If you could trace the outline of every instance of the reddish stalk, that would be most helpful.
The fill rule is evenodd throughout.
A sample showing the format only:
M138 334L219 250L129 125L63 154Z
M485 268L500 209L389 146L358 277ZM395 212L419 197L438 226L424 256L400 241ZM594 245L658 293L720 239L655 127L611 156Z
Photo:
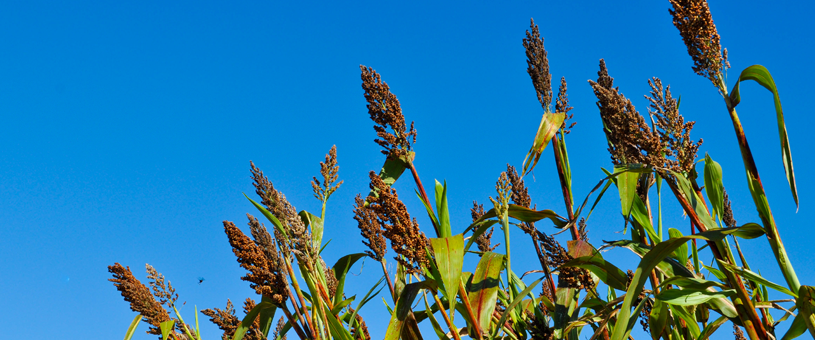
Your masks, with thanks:
M394 287L385 264L384 259L380 260L382 261L379 261L382 267L384 275L386 278L389 288L392 299L395 303L396 300Z

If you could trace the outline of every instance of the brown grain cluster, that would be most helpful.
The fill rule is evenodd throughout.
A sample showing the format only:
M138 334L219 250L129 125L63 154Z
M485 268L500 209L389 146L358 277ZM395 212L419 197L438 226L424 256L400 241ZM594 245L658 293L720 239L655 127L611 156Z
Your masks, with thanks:
M669 10L673 18L673 23L677 28L694 62L693 70L698 74L709 79L717 86L722 78L724 69L729 68L726 49L722 49L718 32L712 18L708 4L706 0L669 0L673 8Z
M639 163L643 164L661 166L664 158L662 154L663 149L659 134L648 126L643 116L638 113L631 101L619 92L619 88L613 87L613 78L609 76L605 62L601 58L597 81L589 81L598 100L597 104L604 125L604 129L609 145L608 149L611 155L612 162L616 164Z
M666 159L663 167L680 172L690 172L693 168L697 156L697 152L703 141L694 142L690 137L695 121L685 122L684 117L679 113L677 100L671 96L670 85L664 88L660 79L655 77L647 81L651 89L650 96L644 96L650 101L649 114L656 119L655 124L662 143L667 146L662 150Z
M428 264L427 251L428 241L425 235L419 228L417 221L411 218L404 204L398 197L396 190L387 185L375 172L371 171L369 175L371 181L370 187L377 195L367 197L369 202L368 207L376 218L382 230L382 235L390 240L392 249L399 254L396 258L405 268L408 273L420 273Z
M281 232L275 229L275 236L281 251L283 255L288 257L292 254L296 255L299 260L307 264L313 264L315 258L318 252L314 247L311 236L308 229L298 214L296 208L290 204L283 193L275 189L271 181L250 161L253 184L256 188L256 192L262 199L262 203L270 213L276 217L285 231L285 235Z
M213 308L215 309L205 309L200 312L210 317L210 321L223 331L221 339L226 340L232 339L241 321L235 314L235 308L229 299L225 309ZM251 326L244 336L244 339L253 340L258 340L265 339L260 328L260 318L256 318ZM248 314L256 304L254 300L247 298L244 304L244 312Z
M528 66L527 71L530 76L538 98L545 112L549 112L552 99L551 75L549 69L547 54L538 26L531 20L530 28L531 32L526 30L526 38L523 39L523 43L526 53Z
M330 195L334 192L342 185L343 181L339 181L336 185L331 185L338 180L338 172L339 166L337 165L336 144L330 150L329 154L326 155L325 162L320 162L321 171L320 172L323 178L322 182L315 177L314 176L311 184L316 198L321 201L327 201Z
M149 288L138 280L132 273L129 267L125 267L116 262L113 266L108 266L108 271L113 275L113 279L109 279L120 292L126 302L129 302L131 310L137 312L143 316L145 322L150 324L147 334L161 335L160 326L162 322L171 320L170 316L162 306L161 302L156 300L151 293Z
M560 243L551 236L541 233L539 240L548 264L558 271L558 287L563 287L583 289L588 290L593 288L595 284L589 272L585 269L573 267L563 267L562 265L573 259L566 249L561 246Z
M240 279L250 282L250 287L254 289L259 294L268 297L277 305L282 305L287 298L288 289L285 277L286 271L282 268L283 264L267 256L265 251L239 229L232 222L224 221L224 228L233 251L236 256L240 266L248 270L247 274Z
M399 157L411 151L412 143L416 142L416 131L412 122L408 131L398 98L390 90L388 84L382 81L380 75L371 68L360 65L363 89L370 117L376 124L374 128L379 138L374 141L384 148L382 153L391 157Z
M573 118L573 114L567 113L574 108L569 105L567 91L567 85L565 77L561 77L561 83L559 89L555 107L555 112L562 112L565 116L564 121L562 125L563 133L568 134L572 131L570 130L578 123L574 122L568 123Z
M723 201L724 203L722 215L722 221L726 227L736 227L737 223L733 215L732 207L731 202L728 195L726 191L723 191Z
M491 238L494 231L494 227L491 227L489 230L484 232L475 239L475 242L481 252L490 252L494 250L500 244L491 245ZM479 204L475 201L473 201L473 208L471 208L471 213L472 221L474 222L481 218L486 212L483 207L483 205Z
M278 320L276 327L273 334L272 340L286 340L287 338L286 334L280 335L280 334L284 327L286 322L285 321L283 316L281 316ZM280 339L277 338L280 337Z
M354 218L358 223L358 227L364 239L363 243L370 249L364 252L377 261L382 261L384 256L387 251L387 243L383 233L384 228L374 211L367 206L365 200L358 194L355 199L354 214Z

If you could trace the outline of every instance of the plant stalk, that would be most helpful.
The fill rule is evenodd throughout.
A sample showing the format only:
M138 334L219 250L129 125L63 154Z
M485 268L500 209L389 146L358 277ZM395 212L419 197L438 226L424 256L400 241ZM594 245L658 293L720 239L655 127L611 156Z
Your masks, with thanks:
M745 168L747 172L748 187L751 189L751 194L760 216L766 230L766 236L780 268L790 289L796 293L800 287L800 283L788 256L786 252L772 214L751 150L747 141L743 127L728 95L726 87L720 86L720 90L724 98L736 134Z

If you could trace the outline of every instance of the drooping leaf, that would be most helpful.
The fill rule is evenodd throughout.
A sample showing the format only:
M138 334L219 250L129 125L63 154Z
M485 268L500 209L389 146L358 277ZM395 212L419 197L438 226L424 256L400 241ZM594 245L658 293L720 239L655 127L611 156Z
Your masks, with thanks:
M668 277L678 276L693 277L693 273L673 258L671 257L666 258L657 265L657 269L663 273ZM634 242L629 240L619 240L621 241L608 242L606 246L617 246L627 248L642 258L652 248L639 242Z
M463 234L458 234L454 236L442 238L432 238L430 239L436 263L445 289L444 293L450 305L449 306L450 313L453 314L463 266L464 249Z
M353 264L363 257L368 255L364 253L355 253L344 256L338 260L332 268L332 269L337 280L337 286L335 295L333 303L336 304L342 301L346 276Z
M536 222L545 218L549 219L559 228L567 227L568 221L551 210L533 210L525 207L512 204L509 204L508 209L508 216L524 222ZM494 208L488 211L472 224L474 225L477 223L497 216Z
M797 208L799 203L795 178L788 135L784 120L783 112L778 92L773 79L769 71L763 65L753 65L743 70L730 95L731 106L734 108L740 103L740 83L745 80L753 80L770 91L773 95L775 109L782 154L782 160L789 185Z
M758 274L746 269L721 261L717 259L717 261L720 265L737 274L742 276L747 279L755 282L783 293L797 298L798 296L787 288L772 282L764 278Z
M721 316L715 320L711 323L707 324L701 332L697 340L705 340L709 338L718 328L729 319L725 316Z
M719 215L720 217L724 210L724 202L723 193L724 191L722 169L720 165L716 162L706 153L705 158L704 176L706 192L714 212L714 216Z
M687 306L693 306L707 302L712 299L717 298L734 296L736 291L734 289L730 289L717 292L711 291L704 289L686 288L684 289L663 289L656 297L656 299L672 305Z
M544 150L563 123L565 117L565 113L545 113L543 116L537 132L532 146L526 156L523 163L523 175L527 174L533 170Z
M467 288L469 300L480 326L482 330L488 330L491 320L491 316L495 308L499 288L500 274L503 268L504 256L505 255L491 252L487 252L483 254Z

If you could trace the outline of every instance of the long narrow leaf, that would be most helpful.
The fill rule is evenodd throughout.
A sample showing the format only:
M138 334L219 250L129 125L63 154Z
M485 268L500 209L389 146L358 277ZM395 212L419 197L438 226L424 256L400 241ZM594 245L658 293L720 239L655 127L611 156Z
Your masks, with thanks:
M763 65L753 65L743 70L730 95L731 104L734 108L740 103L740 83L745 80L753 80L770 91L773 95L775 109L782 154L782 159L787 179L797 208L799 204L795 178L788 135L784 120L783 112L778 92L774 81L769 71Z
M128 329L124 338L124 340L130 340L134 334L137 327L142 318L141 314L138 314L131 323Z

